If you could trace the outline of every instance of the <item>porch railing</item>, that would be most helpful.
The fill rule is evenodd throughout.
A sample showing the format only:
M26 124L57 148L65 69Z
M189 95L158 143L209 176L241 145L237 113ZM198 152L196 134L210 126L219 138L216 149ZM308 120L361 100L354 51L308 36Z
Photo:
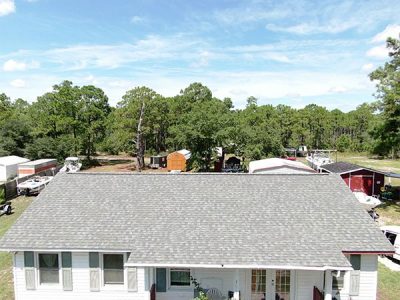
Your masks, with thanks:
M324 298L323 294L318 288L314 286L313 295L313 300L324 300Z
M150 300L156 300L156 286L154 283L151 287L150 292Z

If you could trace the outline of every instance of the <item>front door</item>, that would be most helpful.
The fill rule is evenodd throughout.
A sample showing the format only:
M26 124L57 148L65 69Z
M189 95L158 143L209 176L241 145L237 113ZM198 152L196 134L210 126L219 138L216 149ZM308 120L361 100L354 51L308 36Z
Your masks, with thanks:
M290 300L290 285L291 281L290 274L290 270L276 270L276 276L275 295L275 299L280 300Z
M251 300L265 300L266 290L266 270L256 269L257 270L252 270L251 283Z

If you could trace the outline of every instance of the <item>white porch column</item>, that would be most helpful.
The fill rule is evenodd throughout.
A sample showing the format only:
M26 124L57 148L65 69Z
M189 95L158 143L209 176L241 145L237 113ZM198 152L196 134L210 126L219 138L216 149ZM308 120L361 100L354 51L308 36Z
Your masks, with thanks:
M234 293L233 299L238 300L239 300L240 282L240 276L239 269L236 269L235 276Z
M325 284L324 291L325 293L324 300L332 300L332 272L331 270L327 270L326 272L325 270Z

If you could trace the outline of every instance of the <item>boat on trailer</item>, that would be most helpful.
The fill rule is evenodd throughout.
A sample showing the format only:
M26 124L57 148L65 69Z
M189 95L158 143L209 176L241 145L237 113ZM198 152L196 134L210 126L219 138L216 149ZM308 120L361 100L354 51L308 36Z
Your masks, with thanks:
M18 195L27 195L25 196L34 195L38 195L54 177L52 176L34 176L34 177L23 182L19 183L17 183L17 191Z
M314 169L319 172L321 171L321 166L332 163L335 161L330 157L332 153L337 151L335 150L326 150L318 149L316 150L312 150L306 157L306 159L310 166Z
M73 173L77 172L81 169L82 165L79 158L77 157L67 157L65 160L64 166L60 169L60 172L64 172Z

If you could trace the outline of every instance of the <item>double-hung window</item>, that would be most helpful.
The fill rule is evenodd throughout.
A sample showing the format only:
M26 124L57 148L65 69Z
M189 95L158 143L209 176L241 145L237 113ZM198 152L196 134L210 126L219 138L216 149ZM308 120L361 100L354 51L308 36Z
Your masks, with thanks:
M59 283L59 255L55 253L42 253L38 255L39 261L39 268L40 284L49 284Z
M104 280L104 284L124 284L124 255L122 254L103 254L103 264Z
M177 268L174 268L170 269L170 285L172 286L185 287L190 286L190 269Z

